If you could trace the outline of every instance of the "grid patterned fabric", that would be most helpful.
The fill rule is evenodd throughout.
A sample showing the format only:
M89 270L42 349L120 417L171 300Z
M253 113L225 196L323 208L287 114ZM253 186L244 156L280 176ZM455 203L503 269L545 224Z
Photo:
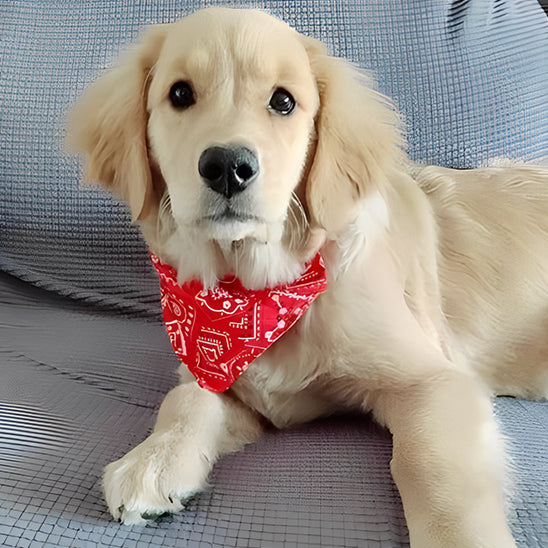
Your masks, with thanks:
M59 1L37 2L0 0L0 269L58 293L148 314L158 312L157 283L137 229L130 227L127 209L102 191L80 188L81 173L76 160L62 153L66 111L83 89L113 62L123 45L135 39L143 25L174 21L192 10L217 3L209 1L80 0L69 3ZM305 33L323 40L333 52L374 71L381 91L394 98L407 121L410 154L413 159L461 168L479 165L500 157L534 160L548 155L548 110L545 105L548 80L548 52L548 20L535 0L411 0L404 2L311 0L231 1L223 5L264 7Z
M100 481L103 466L142 441L166 392L175 384L177 362L158 316L158 284L137 229L130 227L127 209L101 190L80 188L81 173L76 160L63 154L65 113L81 91L115 59L122 46L136 37L142 25L172 21L194 9L217 3L203 0L92 0L59 1L0 0L0 272L0 368L0 546L35 548L124 546L253 547L407 547L408 535L399 496L389 474L391 437L366 417L336 418L281 432L268 432L258 443L216 465L209 490L195 498L185 511L144 528L127 528L111 521L102 499ZM380 90L393 97L407 119L410 156L415 160L459 167L482 165L502 156L529 161L548 157L548 55L548 20L535 0L408 0L404 2L315 0L227 1L223 5L264 7L304 32L323 40L334 53L375 71ZM520 548L548 547L548 457L548 404L500 398L495 407L514 467L514 494L510 525ZM104 309L132 312L124 315L105 314Z
M186 546L190 548L369 547L395 548L408 546L408 536L399 495L390 475L391 437L368 417L338 417L280 432L271 431L240 453L224 457L214 469L209 490L195 498L184 511L143 528L123 526L112 521L105 507L100 487L102 467L142 441L152 426L156 411L168 389L176 382L176 360L161 322L94 312L27 286L0 274L0 324L6 327L0 331L0 522L0 546L55 548ZM513 463L514 489L510 524L519 548L545 548L548 544L548 456L548 403L498 398L495 409Z

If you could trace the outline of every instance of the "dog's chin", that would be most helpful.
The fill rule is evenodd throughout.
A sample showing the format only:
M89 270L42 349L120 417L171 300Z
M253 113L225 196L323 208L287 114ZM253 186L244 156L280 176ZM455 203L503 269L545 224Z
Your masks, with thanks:
M284 240L284 222L267 222L258 218L247 218L239 217L229 218L225 216L221 219L214 218L202 219L192 224L174 223L171 230L153 250L163 261L175 267L178 271L179 284L191 279L198 279L208 288L214 287L219 280L230 274L236 275L247 289L261 289L293 281L302 273L304 262Z
M301 262L286 247L282 241L283 223L269 223L257 218L244 218L240 217L228 218L224 217L221 221L212 221L206 224L203 234L221 254L226 267L230 273L237 275L243 285L249 289L261 289L292 281L301 274Z

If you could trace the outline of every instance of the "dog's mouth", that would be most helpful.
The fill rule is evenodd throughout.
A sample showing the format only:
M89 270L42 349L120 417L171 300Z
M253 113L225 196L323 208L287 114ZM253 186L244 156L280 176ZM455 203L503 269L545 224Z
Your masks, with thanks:
M226 207L223 212L217 212L209 214L202 218L201 223L209 223L228 224L236 222L237 223L256 223L265 222L260 217L251 214L239 212L234 210L230 207Z
M239 210L227 205L220 210L210 212L203 216L198 222L199 227L204 231L209 239L221 242L232 242L242 240L248 238L263 240L265 228L268 223L258 215Z

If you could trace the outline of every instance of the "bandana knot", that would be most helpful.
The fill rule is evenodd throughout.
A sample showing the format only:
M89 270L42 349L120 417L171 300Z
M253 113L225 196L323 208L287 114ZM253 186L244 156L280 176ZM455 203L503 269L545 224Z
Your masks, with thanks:
M177 356L189 369L201 387L213 392L222 392L228 389L253 361L290 329L302 316L312 303L326 288L327 280L324 262L319 252L305 267L304 273L294 282L260 290L249 290L243 287L238 278L227 276L212 289L205 289L200 281L192 280L178 285L176 270L151 253L151 259L159 275L163 316L170 341Z

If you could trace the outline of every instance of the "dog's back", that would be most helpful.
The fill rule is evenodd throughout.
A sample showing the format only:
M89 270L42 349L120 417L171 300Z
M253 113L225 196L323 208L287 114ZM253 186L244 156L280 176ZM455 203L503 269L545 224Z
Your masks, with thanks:
M528 397L547 397L548 390L548 169L530 166L457 170L429 166L415 174L415 178L430 200L438 227L439 249L439 267L443 310L455 339L457 350L488 382L497 392Z

